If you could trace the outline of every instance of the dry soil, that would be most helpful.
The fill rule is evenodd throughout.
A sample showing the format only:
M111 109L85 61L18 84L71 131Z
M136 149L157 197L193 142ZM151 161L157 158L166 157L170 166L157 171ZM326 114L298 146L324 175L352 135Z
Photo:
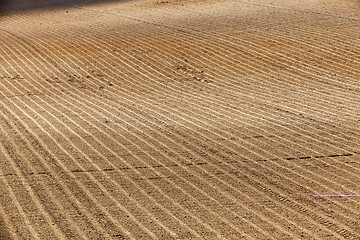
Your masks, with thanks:
M7 8L0 18L0 214L0 238L23 239L360 239L360 161L360 3L356 0L145 0L82 3L77 5L68 1L46 7L46 1L37 0L36 8ZM316 196L312 195L348 195L344 196Z

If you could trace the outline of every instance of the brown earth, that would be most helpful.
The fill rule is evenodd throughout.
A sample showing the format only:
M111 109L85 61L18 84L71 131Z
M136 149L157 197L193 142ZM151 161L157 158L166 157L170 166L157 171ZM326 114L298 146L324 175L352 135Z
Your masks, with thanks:
M71 5L65 1L55 8L47 8L38 0L41 8L9 9L0 17L0 217L0 238L25 239L360 239L360 196L316 197L310 195L360 195L360 3L354 0L261 0L257 1L207 0L140 0L91 4Z

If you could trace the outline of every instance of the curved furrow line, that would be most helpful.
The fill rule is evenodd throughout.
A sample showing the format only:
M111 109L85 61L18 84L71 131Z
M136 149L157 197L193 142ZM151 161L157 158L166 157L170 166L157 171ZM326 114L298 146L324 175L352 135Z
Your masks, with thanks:
M313 77L320 77L318 76L314 75L316 76ZM239 48L238 51L240 50ZM306 73L305 71L304 74ZM297 74L299 74L298 72ZM307 75L309 75L308 73ZM304 76L306 76L305 74ZM230 54L230 53L229 52L229 54ZM274 59L273 58L273 60L274 60ZM343 83L342 82L342 84L343 84Z
M15 152L11 147L11 145L5 142L5 138L2 138L2 144L0 144L0 150L5 158L3 159L8 159L9 164L16 174L16 175L20 177L21 183L29 197L36 206L34 207L39 210L42 217L47 220L47 223L52 230L54 234L48 234L53 238L61 239L65 239L65 237L61 231L55 225L53 220L49 214L45 211L40 199L36 195L28 182L28 181L22 172L16 165L16 158L19 158ZM28 212L25 212L20 201L24 201L24 199L20 200L20 197L17 197L13 189L10 185L6 178L2 178L5 183L4 185L11 195L12 201L16 207L32 237L31 238L37 239L41 239L42 234L34 229L33 225L37 225L38 224L33 224L31 220L28 216ZM2 132L2 126L0 126L1 130ZM2 176L3 174L2 170L1 172Z
M66 34L66 39L56 46L35 32L27 31L24 43L12 37L10 42L17 42L15 49L6 48L7 56L14 58L8 63L15 66L5 74L17 78L12 81L6 78L0 79L3 96L4 113L21 121L30 129L37 123L43 128L32 130L47 150L57 156L59 146L74 158L63 163L70 172L74 161L83 166L75 176L83 176L82 171L87 170L94 178L87 177L77 180L99 201L104 207L110 193L117 201L121 195L114 192L118 187L109 180L101 180L107 177L120 184L121 180L106 167L107 160L116 166L116 172L123 172L122 164L106 158L108 149L112 150L132 167L145 164L146 169L155 165L178 161L189 169L172 166L156 171L140 169L136 175L137 186L144 188L146 192L133 195L131 199L140 204L151 201L142 197L152 194L154 202L164 206L177 216L176 212L164 204L171 201L167 196L176 198L176 202L188 209L188 197L192 200L196 211L195 215L207 223L214 221L213 217L204 219L203 214L224 200L230 204L241 203L241 193L247 195L246 202L240 205L253 210L276 228L247 217L245 212L238 213L257 227L257 232L262 236L273 229L279 229L281 233L277 237L293 232L298 236L304 233L309 238L312 228L317 230L313 236L328 238L332 235L341 238L358 238L356 224L358 216L356 211L349 215L351 207L359 208L354 198L343 201L335 199L323 202L318 198L298 198L293 192L331 191L356 191L356 185L350 182L358 179L359 166L339 156L355 156L358 146L359 132L356 127L357 94L342 88L357 79L352 73L348 82L339 84L340 78L329 80L323 76L318 80L310 79L310 86L316 87L316 82L333 96L308 94L300 83L301 78L317 77L315 73L307 74L306 71L326 71L309 65L302 70L297 59L287 60L286 44L279 51L283 56L269 52L270 48L258 49L251 45L252 51L244 51L251 56L245 67L238 61L231 67L231 48L237 52L243 44L231 39L224 43L220 35L200 41L204 34L181 34L168 27L172 39L179 35L179 41L191 39L191 46L183 51L172 51L178 45L166 43L172 50L161 46L164 42L155 43L156 47L146 46L160 31L160 22L156 22L157 27L150 29L147 36L136 43L132 41L135 35L129 36L106 30L100 35L111 36L111 40L100 39L92 33L84 35L86 40L76 40L73 48L66 43L74 33ZM197 46L215 51L214 59L200 59L200 64L217 63L221 66L228 65L223 73L218 69L212 72L210 66L206 68L210 75L221 78L218 84L203 84L168 81L172 76L185 77L187 72L175 71L170 64L160 68L169 57L162 59L163 55L172 53L171 62L175 62L184 53ZM216 220L209 225L223 223L226 228L214 226L222 235L224 230L235 231L228 223L239 226L233 215L225 216L228 212L245 210L238 205L225 205L216 210L229 209L221 214L225 221ZM112 39L125 35L125 44L132 45L136 49L159 49L160 53L123 50L117 58L109 51L119 42ZM274 56L284 66L294 64L304 72L290 69L277 74L278 66L269 66L270 73L260 65L269 64ZM261 85L257 90L236 80L240 69L247 70L256 76L256 81L246 77L246 83ZM296 86L301 87L304 97L285 95L273 91ZM71 72L91 77L82 84L75 81L67 82L65 76ZM61 78L55 85L42 79L53 76L50 69L55 69ZM80 160L76 157L91 159L98 166L97 171L88 170L84 160ZM194 227L185 222L197 233L204 237L202 222L196 222ZM123 150L131 149L130 159L125 158L117 149L121 143ZM108 191L94 190L92 183L95 178ZM318 166L324 168L330 164L326 157L336 164L330 171L316 170ZM343 52L334 50L332 55L322 51L318 56L342 56ZM198 54L210 58L210 53L195 52L190 54L193 62ZM171 181L146 180L156 175L171 179ZM49 30L56 36L61 36L64 28ZM148 221L136 214L136 219L148 227ZM281 206L283 202L291 214L284 215ZM174 187L183 185L182 191L167 192ZM266 35L252 41L260 46ZM116 220L119 212L106 208ZM263 203L270 209L264 212L257 207ZM30 35L41 42L34 45L29 39ZM334 215L330 216L326 204L331 204ZM160 188L164 194L154 191L151 183ZM304 216L299 227L295 227L293 223ZM314 163L302 165L313 155ZM159 215L147 207L156 221ZM248 200L261 195L254 205ZM244 233L254 237L247 225ZM340 71L339 64L333 64L336 73ZM24 80L18 79L15 74L27 76ZM259 99L259 91L265 91L264 97ZM94 29L99 34L100 21ZM342 99L341 91L350 93ZM125 209L135 213L128 205L124 205ZM105 45L105 50L98 49L99 44ZM125 225L134 235L136 230ZM244 38L251 42L251 33ZM337 172L349 175L337 177ZM57 171L56 166L51 164L52 171ZM290 41L290 52L295 43ZM353 131L350 136L346 136L346 131ZM93 47L97 48L93 53L88 50ZM289 155L288 161L280 160ZM83 28L75 34L83 34ZM202 94L198 87L206 89ZM131 68L140 63L140 68ZM330 49L322 44L320 48ZM352 65L343 69L351 70ZM256 67L261 73L256 75ZM133 161L134 155L140 159ZM176 160L181 156L186 160ZM134 190L125 189L130 194ZM268 216L274 211L276 216ZM275 220L282 220L274 225ZM154 236L159 236L157 229Z
M306 192L310 192L312 191L308 191ZM357 219L359 218L355 218L355 220Z
M112 217L102 205L95 199L87 188L81 182L76 180L75 182L82 188L82 191L86 193L89 197L96 205L98 207L104 212L111 221L113 221L118 228L121 228L121 232L126 234L132 238L132 239L136 239L133 237L131 237L132 234L126 230L122 229L121 225L118 221L114 220L113 219ZM36 133L32 132L29 126L26 124L22 122L21 124L30 132L32 136L36 138L39 143L45 148L48 149L46 146L47 146ZM77 179L76 175L70 170L65 167L67 166L62 166L64 170L64 172L69 173L72 178L73 179ZM12 114L21 122L21 120L18 115L13 112L8 108L7 110ZM26 117L27 115L28 119L31 119L36 125L36 121L29 116L31 115L29 115L24 112L23 112ZM85 170L87 169L82 169L84 173L88 174L86 175L92 175ZM49 137L54 141L52 142L57 143L55 139L50 136ZM66 153L66 150L61 147L59 147L62 151ZM67 152L68 155L71 159L71 154ZM20 111L22 111L20 107L16 106ZM45 134L47 132L42 129ZM103 169L98 169L99 172ZM48 150L49 154L50 153L52 152ZM55 155L53 159L56 159ZM77 159L73 159L74 162ZM99 187L99 189L103 189L101 188ZM60 163L60 161L57 162Z
M293 195L302 202L307 202L300 193L304 189L296 187L288 189L283 188L284 185L283 178L275 178L275 176L271 175L273 177L269 178L267 173L264 177L259 176L258 172L262 169L257 167L262 166L261 164L257 165L254 165L252 169L246 168L253 164L245 164L243 171L246 172L251 172L251 170L254 172L255 179L263 178L262 185L254 188L263 189L263 192L269 194L274 202L279 201L291 201L286 197L290 194ZM324 202L324 207L318 206L318 202L314 201L307 206L312 207L318 212L325 212L328 216L332 214L328 211L336 211L337 208L332 209L333 203L329 200L330 203L325 204ZM337 226L334 226L334 223L330 223L326 220L319 216L315 216L314 219L316 221L320 224L326 226L326 228L335 229L337 228L339 233L344 232L342 229ZM295 211L299 212L307 212L307 210L302 208L298 205L292 203L288 205ZM324 233L318 232L316 238L325 239L331 237ZM264 201L264 205L268 207L276 210L277 206L269 202ZM240 181L246 181L242 178L248 178L250 174L245 175L238 174ZM356 230L351 232L347 231L346 235L342 234L344 236L352 234L354 236L358 236ZM339 220L345 218L337 216L337 214L333 214L330 218ZM356 220L351 220L352 227L356 226L357 221L355 217L352 218ZM263 187L265 186L269 186L275 185L274 189L269 190ZM257 185L259 181L257 182L250 178L247 184L251 184L255 181ZM281 194L277 193L278 195L275 194L276 189L281 189ZM315 227L317 228L308 228L311 229L315 229L311 231L317 231L321 228ZM283 206L277 210L281 212L284 211ZM313 194L313 192L308 192L308 191L304 194ZM346 219L349 225L350 219ZM328 223L325 225L322 223L324 222ZM277 196L275 200L273 196ZM329 227L330 225L335 228ZM303 216L300 213L299 216ZM270 181L269 179L274 179Z
M74 198L77 202L78 200ZM42 146L45 146L43 143ZM16 113L15 116L17 116ZM56 175L57 174L53 175L56 176ZM70 172L69 170L68 172ZM51 169L51 168L50 167L50 169ZM60 180L60 182L61 182L61 181ZM81 206L80 207L81 209Z
M106 126L103 124L102 124L102 125Z
M104 158L106 157L104 156L103 156ZM83 169L82 169L82 170L86 171ZM142 210L146 211L143 209L142 209ZM172 232L170 231L169 231L170 233Z
M266 32L266 33L259 30L254 30L253 37L261 37L261 35L267 36L270 38L273 43L279 42L283 45L288 46L294 48L294 51L289 51L290 49L286 48L286 50L292 53L298 57L298 53L302 52L311 60L322 61L321 68L316 68L319 70L326 70L326 73L337 71L335 73L339 74L341 71L339 70L347 70L353 73L359 73L358 66L360 61L356 61L357 55L353 54L355 56L349 56L349 53L343 54L343 56L339 54L342 49L333 49L337 46L333 44L329 45L329 50L319 44L318 45L319 37L318 35L313 41L309 40L309 35L301 36L299 30L297 33L296 38L291 38L289 34L285 37L281 36L281 34L275 34L276 32L272 33ZM295 48L291 45L286 43L286 41L291 41L296 43L310 48L310 50L303 49ZM321 51L324 52L324 58L320 56ZM285 42L280 42L275 39L281 39ZM316 50L320 52L314 53L311 50ZM330 68L330 66L336 66L336 68ZM309 65L307 66L315 68L314 66ZM350 79L352 77L346 76ZM262 33L260 34L258 36L257 33ZM352 80L356 80L353 77ZM329 35L327 32L327 36ZM341 48L343 49L347 47ZM349 63L353 62L353 64ZM260 46L261 44L257 45Z
M14 192L13 188L11 186L6 177L1 177L0 178L2 183L3 189L7 189L6 190L10 196L12 205L12 207L15 207L18 213L19 213L25 224L26 230L21 231L24 236L26 236L30 237L34 239L40 239L38 234L31 224L29 218L26 214ZM4 149L2 144L1 143L0 148L1 159L5 159L10 158L10 156L6 154L6 150ZM11 226L9 226L12 231L10 232L12 237L19 239L16 235L17 228L10 225ZM1 212L5 218L11 214L7 215L5 210L3 206L0 207L2 207ZM4 174L2 170L0 170L0 175L4 176ZM14 214L13 211L12 214Z
M321 176L324 175L331 175L327 178L333 179L333 181L325 181L329 184L326 188L320 187L320 191L316 191L322 193L329 192L329 193L337 191L337 194L346 194L348 188L354 189L358 189L356 184L357 178L352 182L350 182L351 179L346 181L344 178L338 179L341 172L333 170L333 165L326 162L320 162L308 160L304 161L303 165L296 162L302 162L298 160L288 161L284 160L281 166L287 166L287 168L294 169L299 174L294 174L290 172L287 175L291 178L297 178L301 181L306 180L310 184L316 184L316 182L322 182L323 180ZM351 210L343 208L340 206L334 206L340 208L339 212L347 211L348 213L352 213L353 217L353 221L358 221L355 219L359 219L359 214L357 213L351 212ZM343 187L336 188L335 184L333 184L337 182L342 183ZM342 216L335 211L334 215L340 217ZM322 170L319 166L323 167L327 170ZM269 165L273 165L271 161L269 161ZM330 188L330 182L333 187ZM316 206L321 207L321 204ZM279 172L278 168L276 172ZM335 177L331 177L332 174ZM316 194L313 191L312 194ZM331 172L335 171L335 173ZM353 192L349 193L352 194ZM312 180L315 179L315 181Z
M329 49L326 51L331 52L335 51L338 52L342 52L344 58L348 61L354 63L359 63L358 57L359 53L355 52L356 48L349 48L350 41L349 37L351 36L349 31L344 30L345 27L355 30L359 28L359 24L350 25L345 23L342 25L338 25L338 29L333 26L326 28L322 27L315 30L317 31L305 32L301 27L293 29L299 38L306 42L310 42L310 38L319 40L317 45L313 43L308 45L320 49ZM329 38L324 37L329 35L329 34L333 37ZM353 60L348 58L353 57ZM314 55L313 52L309 54ZM356 71L358 69L352 69Z
M272 43L274 44L277 43L285 46L281 48L278 47L276 55L280 57L285 58L292 60L287 63L280 60L285 65L289 64L288 66L297 70L303 70L299 72L315 74L319 77L330 76L330 80L344 85L344 81L335 80L335 76L341 75L340 70L351 72L354 75L357 70L355 63L353 68L349 68L350 65L344 66L337 66L340 60L335 58L340 55L337 55L331 59L319 58L319 54L313 57L309 54L307 54L310 50L303 49L293 46L293 44L284 44L283 42L289 41L289 36L281 42L276 42L279 40L275 40L283 38L278 35L276 37L271 35L267 33L269 42L271 38ZM300 59L301 55L297 54L302 53L306 54L306 61ZM260 32L255 32L258 40L265 37L261 36ZM346 79L352 80L355 84L355 77L348 75ZM320 66L315 65L318 61L322 61ZM293 56L297 56L295 58L288 54L288 52L293 53ZM305 41L299 41L298 44L303 44ZM280 53L280 51L286 51L286 53ZM301 64L300 68L295 66ZM326 68L326 64L330 66ZM292 52L291 49L295 49ZM311 63L315 61L315 64ZM258 43L260 46L261 42ZM255 37L255 34L252 36ZM354 84L351 85L354 86Z
M42 146L46 148L46 146L39 136L32 131L30 130L29 126L25 123L12 111L8 108L6 108L12 115L16 116L19 121L23 126L27 126L27 130L32 133L31 134L31 135L37 138L38 142L40 142ZM96 200L86 188L83 184L78 181L77 180L78 185L82 187L82 189L99 208L104 211L105 208ZM30 119L43 130L43 132L47 133L42 127L35 123L37 121L30 117L30 115L24 112L21 107L17 106L14 102L13 104L17 107L17 109ZM109 215L108 216L114 223L117 227L122 226L116 220L112 218L110 214L105 209L105 215ZM62 147L58 145L61 150L66 153L68 157L72 158L73 161L76 162L76 159L68 152ZM76 177L71 171L67 169L65 165L61 164L65 172L71 173L71 177L76 180ZM48 133L49 138L53 140L54 143L58 143L57 142L52 135ZM122 232L130 236L132 235L127 230L121 229ZM20 98L16 96L15 98L21 102L25 105L27 105ZM135 217L130 215L130 217L132 217L134 221L137 221ZM0 84L1 84L3 88L7 88L1 82ZM87 173L88 176L92 177L91 173ZM54 156L53 155L54 159L58 159ZM50 153L52 152L48 150L49 154ZM78 166L82 167L79 163ZM97 170L101 171L101 168ZM122 206L118 208L122 209ZM84 172L86 172L84 168ZM31 109L31 107L28 108ZM57 162L60 163L60 161ZM39 116L41 115L36 115ZM129 211L124 211L127 212Z
M31 150L32 154L36 155L37 159L41 161L41 164L46 167L43 172L49 172L51 176L56 182L60 183L63 181L59 177L55 170L52 169L49 165L44 159L44 157L40 155L38 150L34 145L30 143L28 139L32 138L31 134L25 134L27 130L17 128L8 117L6 114L1 116L6 119L6 123L10 125L12 129L16 129L19 137L20 135L22 138L21 140L25 142L25 146ZM77 209L84 215L89 219L94 218L88 214L88 212L83 210L83 206L78 204L78 200L72 195L68 187L63 183L62 188L65 192L66 196L72 200L75 205L76 203L78 207ZM71 222L72 226L76 228L78 232L82 232L76 222L69 217L69 213L67 213L67 220ZM103 231L102 227L92 224L103 236L110 237L107 233ZM61 204L57 200L52 197L52 193L48 195L51 196L52 200L57 202L58 208L62 208ZM33 170L31 173L35 174L40 171ZM46 158L51 159L51 156L47 155ZM85 234L78 236L87 236ZM67 212L63 208L62 211ZM22 159L26 159L24 156ZM40 151L43 153L44 150Z
M283 177L281 174L281 178L276 178L273 174L271 178L275 180L270 180L267 176L266 178L267 172L265 167L265 169L263 168L261 164L253 165L252 164L250 165L242 166L244 167L244 171L251 171L251 170L246 170L248 166L249 167L252 166L252 172L253 171L255 171L254 175L255 175L257 179L260 178L258 171L261 169L264 169L261 173L264 173L264 170L266 174L265 176L263 176L265 184L263 185L267 186L272 185L270 186L275 186L275 189L281 189L283 190L281 191L286 193L286 195L291 194L296 194L299 190L299 188L294 188L297 190L290 189L284 188L282 184L281 183L277 183L276 179L282 179ZM309 206L317 206L318 210L318 211L322 210L318 204L314 202ZM353 226L356 226L357 218L354 217L354 219L352 222ZM336 217L337 216L336 212L332 217ZM352 231L351 234L355 234L356 235L355 231ZM282 198L285 198L284 194ZM325 206L326 210L328 206ZM332 207L331 210L335 210ZM318 216L317 219L321 219ZM349 222L349 219L345 220ZM290 173L290 178L292 178L291 175ZM307 191L309 193L313 193L308 191ZM329 221L328 224L330 224ZM272 191L274 190L273 188ZM339 232L341 231L340 229Z
M223 28L219 31L218 29L214 30L206 31L208 32L215 35L221 35L225 37L226 39L233 34L234 34L234 32L233 26L231 29L231 34L226 33L226 31L224 34ZM258 33L262 33L266 35L268 34L274 36L274 37L278 37L278 35L272 34L270 30L265 32L258 28L254 28L253 30ZM247 34L251 33L251 30L245 30L247 31L241 30L243 31L235 31L236 32L237 36L232 37L237 40L240 32L242 37L241 40L245 40L243 38L243 33ZM330 51L319 47L322 43L326 43L326 41L322 41L324 42L320 42L316 45L311 45L315 48L321 49L321 50L331 54L333 54L333 51ZM345 58L349 61L353 61L360 62L355 59L351 59L348 55L344 55ZM293 31L299 29L299 27L297 28L292 25L291 27L292 27L291 31ZM307 38L303 39L302 38L303 42L298 40L298 42L302 43L306 42ZM328 24L329 20L334 20L332 19L328 18L324 20ZM315 55L312 53L306 52L308 56ZM352 68L352 71L358 71L358 68L354 67L356 68ZM358 56L348 51L347 52L348 54L352 54L352 56ZM333 50L335 46L330 44L331 50ZM275 30L279 28L278 24L277 26L271 30ZM349 67L349 65L342 65L343 68ZM306 37L310 36L309 35L309 32L306 32ZM314 56L318 59L319 58L319 54ZM321 24L321 22L317 21L317 25ZM260 47L264 46L264 44L259 44ZM338 59L338 55L339 54L335 55L336 59ZM258 37L256 34L254 39L257 39ZM294 23L298 21L298 19L295 19ZM343 50L345 49L341 49L337 48L336 50ZM326 61L326 57L321 59ZM186 27L187 31L190 27ZM197 29L193 29L191 30L197 31ZM279 35L283 35L282 31ZM192 9L195 12L199 12L193 9ZM286 44L286 41L281 43ZM335 65L339 62L334 62ZM180 26L175 26L181 28L183 28ZM328 37L326 40L329 41ZM335 26L331 25L333 29L333 27Z
M3 127L1 127L2 135L6 137L4 138L9 140L9 144L19 157L18 158L22 159L26 159L30 156L23 156L25 155L21 153L23 152L18 148L16 143L12 141L12 137L7 134L8 131L5 131ZM59 201L55 198L54 197L52 192L48 189L47 190L48 191L46 195L50 197L51 199L51 203L55 203L56 205L56 209L61 209L59 210L64 211ZM77 232L79 236L84 236L83 232L79 227L74 220L68 217L66 217L66 221L69 221L70 225L74 227ZM30 169L32 174L37 172L33 167L31 163L27 162L26 166L29 166L29 171ZM2 116L0 116L6 125L10 125L10 124L7 118L5 121L6 115ZM22 179L26 179L24 174L24 170L18 167L19 172L23 172L23 176L18 176ZM57 217L60 218L64 217L62 216L56 216L52 213L50 213L52 217L55 221ZM41 182L41 187L46 190L46 185L45 184ZM66 232L68 234L73 234L71 231L70 233L68 228ZM64 237L58 236L63 239L66 235L62 236ZM44 202L44 200L43 199L40 201ZM20 132L17 132L20 136ZM65 227L69 228L69 225ZM49 222L54 225L56 224ZM44 203L42 204L45 205Z
M250 180L252 179L246 179L249 177L244 175L242 179L242 181L248 181L250 185L251 184L256 186L260 189L261 189L268 194L279 201L283 202L286 205L300 212L307 213L305 214L313 219L316 219L317 222L328 229L333 229L337 234L339 238L354 239L359 239L359 235L354 231L348 230L350 229L345 229L341 228L335 224L331 221L330 221L328 217L324 217L316 215L315 213L304 207L300 204L299 203L295 203L290 199L283 195L285 194L280 194L276 193L274 189L267 186L262 185L257 182ZM261 173L259 173L255 176L258 178L263 177ZM326 238L331 238L330 236L326 235ZM247 165L250 166L252 165Z
M350 173L351 174L355 176L353 177L358 177L358 176L352 173ZM316 154L318 153L314 152L314 156L316 156ZM348 175L349 173L348 171L347 173ZM341 170L340 167L339 170Z
M354 194L354 189L357 190L356 184L347 181L343 178L338 176L342 172L337 172L338 175L332 173L328 171L323 171L327 177L323 177L321 173L317 173L322 170L313 169L317 166L325 166L333 168L334 167L326 162L319 161L316 166L310 162L306 164L309 168L313 166L315 167L309 170L307 168L303 169L304 165L296 163L303 158L292 160L289 161L278 159L270 159L260 160L266 164L274 166L277 165L285 170L289 172L288 179L299 178L302 180L300 182L304 180L308 183L313 184L318 184L321 190L331 192L337 189L340 195L343 191L347 192L348 191L352 194ZM281 165L275 164L272 162L278 162L282 162ZM354 220L358 219L360 216L355 216ZM282 176L279 174L277 178L273 179L278 179ZM337 182L336 177L342 180ZM278 174L278 171L274 171L275 174ZM343 208L339 204L337 207ZM337 175L333 178L332 175ZM291 180L296 183L296 180ZM328 185L331 184L331 189ZM351 210L345 208L347 211ZM301 184L297 185L302 187ZM308 189L306 186L304 189ZM306 192L312 192L307 190ZM322 182L325 180L323 184Z
M55 225L53 217L47 212L46 211L44 207L39 198L28 183L27 179L23 173L23 169L21 169L17 166L15 162L11 162L12 170L13 168L16 173L23 181L25 188L33 201L36 205L36 208L40 210L41 214L47 221L50 227L54 232L54 236L56 236L61 239L65 239L65 237L62 233L60 229ZM19 162L17 159L21 158L21 152L15 146L12 142L8 142L5 145L5 141L3 139L2 144L3 150L5 149L8 151L12 151L7 153L8 154L12 153L11 154L12 158L8 157L9 160L15 158L13 159L18 161ZM31 227L28 219L25 220L25 221L35 238L39 237L35 230ZM11 139L8 135L8 138L2 138L5 139L9 139L8 141ZM3 131L6 136L7 136L5 132ZM2 126L1 129L3 129ZM18 202L17 199L16 202Z
M323 23L316 25L316 31L312 30L307 32L303 31L297 31L303 29L302 27L296 26L291 27L291 29L287 29L289 32L294 31L295 33L299 33L299 37L301 37L306 40L308 36L315 36L321 38L317 46L326 46L337 51L342 51L348 55L355 57L358 57L358 52L354 52L355 49L351 49L347 48L349 45L349 41L356 41L357 35L354 35L353 31L348 31L351 29L360 27L358 23L353 23L345 22L347 23L336 22L332 22L333 19L325 18ZM337 37L328 38L323 37L327 34L330 34ZM356 59L354 59L349 61L360 62ZM332 46L329 41L337 44ZM351 36L355 37L354 39L348 38ZM337 47L337 45L341 46L343 47ZM328 23L331 22L331 24Z
M208 225L206 224L202 223L205 225ZM91 147L90 145L89 147ZM104 156L104 158L105 158L105 157ZM180 206L180 205L179 204L179 206Z
M199 190L201 191L203 195L205 195L210 198L212 198L207 194L200 190L202 189L197 188L198 192ZM233 224L229 223L226 223L231 226L235 229L238 229ZM117 154L108 148L107 150L112 154ZM154 171L156 174L161 176L161 172L157 171ZM88 124L93 126L91 127L97 128L100 132L101 130L96 127L96 126L89 123ZM151 165L149 165L143 161L142 162L146 164L147 168L151 168ZM146 153L146 156L150 158L152 158L152 156L148 153ZM93 136L93 138L97 141L99 141L100 140ZM193 196L187 193L185 194L190 196L189 197L193 198ZM111 138L111 136L107 134L103 134L110 138ZM183 178L182 177L177 175L178 178ZM173 184L176 184L172 181L169 181ZM138 150L141 151L142 149L141 150L138 146ZM114 165L110 166L113 167L117 167ZM134 142L131 142L131 143L135 145ZM134 155L137 153L133 152L133 154ZM194 198L195 201L198 201L198 200ZM224 218L220 218L223 220L224 222ZM98 124L102 123L100 122L100 120ZM201 204L199 202L199 205L203 205ZM103 146L104 148L107 146ZM215 200L217 199L213 199L211 200ZM228 214L232 214L231 212ZM116 156L120 157L119 155ZM178 181L180 179L177 179L177 180ZM138 139L139 141L141 140L139 139ZM146 142L143 143L146 144ZM130 167L130 165L127 166ZM227 222L226 219L225 222ZM136 129L139 130L141 129ZM128 152L130 152L132 153L131 151ZM185 180L187 179L182 179ZM123 137L125 137L124 135ZM209 210L208 208L207 210ZM75 122L74 123L75 125Z
M147 19L139 19L138 17L130 16L122 14L117 13L116 15L129 18L132 19L137 20L150 24L162 27L177 32L179 28L180 29L184 30L182 32L183 34L187 34L196 35L197 33L201 33L203 35L208 37L208 38L202 38L205 39L209 39L209 38L209 36L214 37L218 37L219 40L221 37L224 42L227 42L229 37L231 38L231 36L227 35L222 35L221 33L217 32L207 32L200 30L202 29L197 29L186 27L187 28L180 26L177 25L173 26L168 25L170 24L164 25L155 20ZM104 11L99 11L97 12L102 12L110 15L115 15L108 12ZM94 10L81 7L82 9L86 9L90 11L94 11ZM258 47L262 47L262 45L260 46L256 46ZM237 40L242 40L240 39L239 39Z
M291 29L287 29L288 32L284 33L282 29L282 32L278 27L269 29L268 28L266 32L263 30L255 28L248 31L235 31L228 32L220 30L217 32L221 32L222 35L227 36L232 34L236 34L233 38L238 38L239 34L251 34L260 33L264 36L272 36L276 38L280 37L286 40L291 40L303 45L307 46L325 53L338 57L340 51L344 53L341 56L349 62L359 63L358 54L353 52L348 48L349 44L345 44L345 39L349 39L349 34L344 34L343 26L350 27L349 24L344 25L338 27L341 32L334 32L335 28L334 24L327 30L322 27L314 31L308 32L306 28L298 26L292 26ZM311 52L306 52L307 56L312 56L317 60L319 58L318 54ZM329 33L337 37L335 38L324 37L325 35L329 37ZM341 64L340 67L348 67L348 65ZM358 72L358 68L352 68L353 71ZM312 40L323 40L321 41L317 41L315 45ZM327 24L330 19L324 19ZM358 29L358 25L353 25L352 28L357 27ZM339 64L336 62L332 62L334 65ZM327 61L326 57L321 59ZM296 38L292 37L293 35L296 35ZM282 44L286 44L286 42L281 42ZM332 40L333 44L328 41ZM321 23L317 23L318 27ZM326 67L325 63L323 67ZM339 38L342 37L342 40Z

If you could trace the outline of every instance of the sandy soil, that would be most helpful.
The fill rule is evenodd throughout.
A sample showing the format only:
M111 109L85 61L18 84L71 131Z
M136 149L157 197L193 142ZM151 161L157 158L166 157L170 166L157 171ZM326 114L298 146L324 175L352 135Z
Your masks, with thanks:
M360 1L346 0L141 0L88 4L82 0L78 6L65 1L46 7L45 1L38 0L35 7L27 7L20 11L13 7L6 9L0 20L0 238L23 239L360 239L360 196L327 197L310 195L360 195Z

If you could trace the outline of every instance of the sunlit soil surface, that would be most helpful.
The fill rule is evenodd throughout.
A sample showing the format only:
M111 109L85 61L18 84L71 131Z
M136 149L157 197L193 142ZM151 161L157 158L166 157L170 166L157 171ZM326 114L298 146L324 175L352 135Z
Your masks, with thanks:
M199 0L137 0L116 2L77 5L64 1L54 7L47 7L39 0L40 7L20 10L8 9L0 19L0 238L27 239L360 239L360 166L360 5L358 1L322 0L263 0L257 1ZM311 195L356 195L352 196L315 196Z

